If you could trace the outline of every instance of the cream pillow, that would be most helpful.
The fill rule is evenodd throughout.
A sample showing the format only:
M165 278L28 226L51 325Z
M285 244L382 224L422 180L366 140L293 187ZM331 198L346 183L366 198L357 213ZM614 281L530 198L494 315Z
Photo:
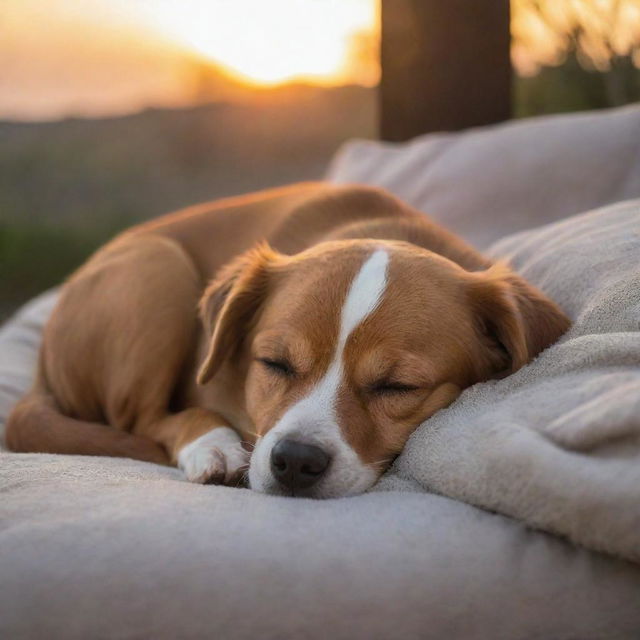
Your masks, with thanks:
M452 133L427 134L404 144L391 144L357 140L346 143L333 159L327 178L336 183L357 182L385 187L482 249L501 237L614 202L640 196L640 104L617 109L519 120L499 125Z

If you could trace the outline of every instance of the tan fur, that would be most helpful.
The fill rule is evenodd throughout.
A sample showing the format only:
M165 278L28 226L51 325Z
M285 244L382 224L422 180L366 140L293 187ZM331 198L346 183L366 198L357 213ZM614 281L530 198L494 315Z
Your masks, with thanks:
M68 280L45 331L36 386L13 410L7 426L7 444L12 450L126 456L143 460L175 464L179 450L215 426L233 426L247 442L267 432L290 405L305 395L327 370L338 333L338 316L350 283L368 253L381 245L392 254L384 303L356 329L345 349L347 383L341 388L337 408L346 440L364 461L385 467L420 422L452 402L464 387L522 366L565 332L570 323L554 303L506 267L492 264L456 237L385 192L371 188L303 184L189 209L128 230L99 251ZM259 361L263 358L285 359L295 370L295 377L276 376ZM392 394L374 392L381 379L416 385L412 392Z

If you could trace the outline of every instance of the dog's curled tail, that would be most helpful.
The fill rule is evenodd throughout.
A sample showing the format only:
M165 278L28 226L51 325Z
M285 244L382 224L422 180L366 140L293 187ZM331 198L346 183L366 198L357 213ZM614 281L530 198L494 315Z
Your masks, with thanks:
M5 444L13 452L88 455L133 458L139 460L161 464L169 464L165 450L150 439L132 434L100 423L78 420L62 414L51 393L37 386L19 401L8 417L5 430Z

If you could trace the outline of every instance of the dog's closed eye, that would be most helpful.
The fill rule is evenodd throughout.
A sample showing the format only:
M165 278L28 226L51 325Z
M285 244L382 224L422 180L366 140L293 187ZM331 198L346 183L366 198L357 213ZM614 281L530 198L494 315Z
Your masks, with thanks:
M419 390L419 386L404 383L386 380L381 380L374 383L368 387L369 393L376 395L404 394Z
M257 361L264 365L269 370L279 375L288 377L292 377L296 374L295 370L289 361L282 359L261 358L257 358Z

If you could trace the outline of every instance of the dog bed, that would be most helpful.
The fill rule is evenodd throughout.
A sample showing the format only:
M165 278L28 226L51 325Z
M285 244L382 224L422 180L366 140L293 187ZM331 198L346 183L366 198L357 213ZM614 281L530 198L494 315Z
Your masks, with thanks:
M0 637L255 638L634 638L640 629L640 495L638 417L640 319L640 200L634 200L510 236L491 247L490 253L508 258L518 270L560 302L576 323L562 340L514 376L472 388L416 431L402 456L373 491L363 496L321 502L259 495L248 490L187 484L177 470L129 460L0 452ZM56 298L50 293L27 306L0 331L0 421L32 378L40 329Z

